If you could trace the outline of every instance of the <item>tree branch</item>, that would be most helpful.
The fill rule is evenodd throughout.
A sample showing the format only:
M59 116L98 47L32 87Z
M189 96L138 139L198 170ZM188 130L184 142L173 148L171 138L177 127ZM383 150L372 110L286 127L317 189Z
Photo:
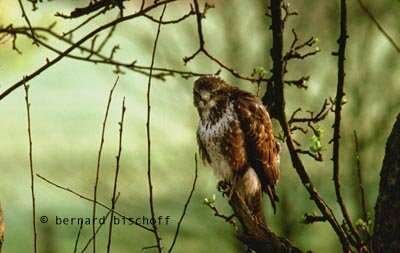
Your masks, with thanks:
M355 229L350 217L343 199L340 188L340 180L339 176L340 168L339 164L340 160L340 130L342 107L343 103L343 99L345 95L344 91L345 75L345 65L346 47L346 43L348 38L347 29L347 5L346 0L340 0L340 35L338 41L339 46L338 55L338 75L337 86L335 102L334 113L335 114L333 128L333 155L332 159L333 163L333 178L336 197L337 201L339 205L345 221L350 230L351 235L355 237L358 244L362 244L358 233Z
M139 17L153 9L157 8L159 6L176 1L178 0L165 0L163 1L159 1L147 7L140 11L130 15L119 18L104 25L98 27L92 31L76 42L67 49L60 55L59 55L52 60L50 60L43 65L38 69L30 74L26 75L19 81L12 85L0 94L0 101L4 99L8 95L21 86L25 83L31 80L39 75L46 70L54 65L66 56L75 49L79 47L79 46L93 37L98 33L102 31L119 23Z

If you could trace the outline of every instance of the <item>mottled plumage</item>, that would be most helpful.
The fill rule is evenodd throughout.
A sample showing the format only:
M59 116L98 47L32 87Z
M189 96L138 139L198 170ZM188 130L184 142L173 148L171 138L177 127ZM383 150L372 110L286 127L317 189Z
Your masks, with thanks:
M267 111L258 98L250 93L229 85L220 78L213 76L206 76L198 79L194 85L194 104L198 110L200 118L197 135L200 154L203 160L213 168L219 179L230 183L238 193L242 195L252 209L250 202L254 201L255 197L260 196L262 191L267 193L275 211L275 202L279 200L274 190L279 177L279 144L275 141L272 129L272 124Z

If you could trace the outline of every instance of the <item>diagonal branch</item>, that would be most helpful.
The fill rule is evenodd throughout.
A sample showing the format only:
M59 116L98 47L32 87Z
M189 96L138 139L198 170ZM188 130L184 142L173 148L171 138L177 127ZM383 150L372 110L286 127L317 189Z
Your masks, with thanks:
M95 201L94 200L79 193L74 190L64 186L58 184L44 177L39 174L36 174L36 176L45 182L57 188L70 193L80 198L93 203ZM152 232L153 232L153 230L139 223L138 223L131 219L127 216L116 210L112 211L119 216L132 222L132 224L137 226L147 231ZM97 200L96 204L110 211L113 210L105 204Z
M396 50L399 54L400 52L400 45L398 45L395 41L383 27L375 17L369 9L363 2L362 0L358 0L358 2L360 6L362 9L372 21L376 26L378 29L390 43Z
M31 80L36 77L49 68L53 66L62 59L75 49L93 37L100 32L115 25L119 23L139 17L148 12L162 5L173 2L178 0L162 0L164 1L159 1L133 14L127 16L121 17L106 24L98 27L89 33L72 45L61 54L56 57L52 60L48 61L38 69L30 74L26 75L19 81L12 85L0 94L0 101L4 99L8 95L21 86L25 83Z
M196 185L198 177L198 165L197 154L195 154L195 173L191 191L186 202L185 203L182 214L178 222L178 223L174 237L170 247L168 251L168 253L170 253L173 251L177 238L178 238L182 222L183 222L185 216L189 205L193 195Z

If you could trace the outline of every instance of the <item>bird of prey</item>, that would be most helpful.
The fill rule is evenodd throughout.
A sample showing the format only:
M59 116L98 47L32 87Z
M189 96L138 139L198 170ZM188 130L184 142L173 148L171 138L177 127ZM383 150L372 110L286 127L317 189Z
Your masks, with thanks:
M275 213L278 198L275 188L279 178L279 156L280 146L274 138L271 120L268 113L259 98L250 93L228 84L218 76L203 76L195 81L193 90L194 104L197 109L200 118L197 131L197 139L200 155L203 161L212 167L218 179L230 185L230 192L234 191L239 194L255 217L261 215L262 209L261 204L262 192L267 193Z

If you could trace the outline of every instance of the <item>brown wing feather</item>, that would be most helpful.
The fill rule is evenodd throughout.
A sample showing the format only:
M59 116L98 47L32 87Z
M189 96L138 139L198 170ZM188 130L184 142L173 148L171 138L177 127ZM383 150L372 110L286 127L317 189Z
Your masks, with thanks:
M249 93L238 90L234 90L233 93L235 101L235 108L240 121L241 127L245 135L247 156L248 162L255 170L261 182L262 188L269 196L272 204L275 210L275 202L279 200L275 192L275 186L279 178L279 170L278 166L279 156L279 147L274 138L272 130L272 124L267 111L259 100L251 94Z
M247 161L245 145L245 141L244 134L240 126L240 122L236 121L232 121L230 124L229 129L221 140L221 145L224 156L230 160L228 160L230 167L234 172L243 173L247 167Z

